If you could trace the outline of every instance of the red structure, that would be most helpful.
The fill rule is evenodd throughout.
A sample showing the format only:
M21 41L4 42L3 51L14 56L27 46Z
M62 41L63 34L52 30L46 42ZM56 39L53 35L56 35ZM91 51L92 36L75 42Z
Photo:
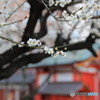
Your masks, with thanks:
M90 58L82 62L77 63L73 64L48 66L39 67L35 67L36 73L34 83L35 81L35 86L33 87L41 87L38 89L38 93L35 95L33 100L100 100L100 83L99 79L100 75L99 70L100 66L99 60L100 62L100 56L96 59L93 57ZM21 90L22 84L19 83L22 81L21 77L19 77L19 73L17 77L15 74L14 78L9 79L8 83L9 82L10 82L8 85L3 82L0 82L0 100L20 100L21 94ZM98 96L77 96L71 97L70 94L71 91L80 92L98 92ZM27 91L26 95L29 91L29 87L28 83L30 83L30 81L33 85L33 78L30 77L35 75L34 74L30 72L34 68L28 68L29 72L29 73L28 73L29 77L27 77L26 82L26 90L24 90ZM46 79L50 79L49 80L45 82ZM18 80L16 79L20 79L20 81ZM30 73L30 75L29 74Z
M85 68L86 67L80 67L76 68L74 64L70 64L72 65L57 65L53 66L49 67L51 66L40 67L36 68L36 76L35 83L36 87L37 87L41 86L38 91L38 94L35 95L35 100L100 100L99 97L100 96L77 96L71 97L70 94L71 91L80 92L98 92L99 94L99 87L98 76L98 72L96 68L89 67ZM44 85L43 83L46 79L50 73L52 73L48 82L44 82L46 83Z

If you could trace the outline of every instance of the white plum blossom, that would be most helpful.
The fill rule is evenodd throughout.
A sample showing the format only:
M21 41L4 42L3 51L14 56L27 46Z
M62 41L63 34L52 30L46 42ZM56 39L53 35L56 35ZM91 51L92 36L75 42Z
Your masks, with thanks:
M53 48L50 48L46 46L44 48L45 53L51 54L51 56L53 56L55 58L59 56L60 55L64 56L65 57L66 57L66 53L62 51L56 51L55 53Z
M74 22L78 21L77 15L73 15L72 18L73 23Z
M49 48L48 53L49 54L53 54L54 52L53 48Z
M60 0L56 0L55 2L55 6L59 6L58 5L60 2Z
M36 46L37 42L36 39L34 39L30 38L27 42L28 45L31 46Z
M54 54L54 52L53 48L50 48L46 46L44 48L45 53L52 54Z
M66 13L68 12L64 10L62 13L62 17L65 19L63 20L75 22L79 20L83 20L87 21L93 17L95 13L95 11L99 10L100 9L100 5L94 0L93 0L91 1L90 1L83 5L83 7L78 10L74 11L75 13L70 14L70 15ZM70 0L60 0L60 4L58 4L62 7L64 7L65 4L69 4L67 3L72 1ZM65 1L66 1L66 2L65 3Z
M59 51L58 51L52 56L55 58L59 56Z
M97 34L95 35L100 36L100 33L98 29L97 28L93 28L89 31L92 33Z
M68 15L66 10L65 9L62 13L62 15L65 19L67 15Z
M66 56L66 53L62 51L59 51L59 54L63 56Z
M58 51L52 56L55 58L59 56L60 55L64 56L65 57L66 57L66 53L62 51Z
M27 42L28 45L31 46L37 46L35 45L39 46L41 45L41 44L40 40L38 40L30 38Z
M66 4L66 0L60 0L60 4L58 4L62 7L64 7Z
M24 42L20 42L22 43L18 44L19 49L20 48L24 46L24 44L23 46Z
M96 10L100 9L100 5L98 5L95 3L94 5L93 3L93 8Z
M67 4L68 4L73 0L54 0L56 1L52 0L49 0L49 5L50 7L54 5L56 6L60 5L59 6L63 7Z
M37 45L40 46L41 46L41 44L40 40L37 40Z
M87 13L85 16L86 19L89 19L93 17L94 16L90 13Z
M73 0L66 0L66 3L68 4Z
M54 0L49 0L49 6L53 6L54 4Z
M45 45L44 50L47 54L49 48L46 46Z

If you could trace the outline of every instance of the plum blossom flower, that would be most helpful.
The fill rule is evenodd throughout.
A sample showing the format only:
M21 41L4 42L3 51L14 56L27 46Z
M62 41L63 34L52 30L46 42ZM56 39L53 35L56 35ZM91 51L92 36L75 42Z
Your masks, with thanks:
M34 39L30 38L27 42L28 45L31 46L36 46L37 44L37 43L36 39Z
M44 48L45 53L52 54L54 54L54 52L53 48L50 48L46 46Z
M59 56L60 55L64 56L65 57L66 57L66 53L62 51L58 51L52 56L55 58Z
M37 45L40 46L41 46L41 44L40 40L37 40Z
M59 51L59 54L65 57L66 55L66 53L62 51Z
M73 0L66 0L66 2L67 4L71 2Z
M48 53L49 54L53 54L54 52L53 48L49 48Z
M78 21L77 15L73 15L72 18L73 23L74 22Z
M60 0L60 6L63 7L66 5L66 0Z
M53 0L49 0L49 5L50 7L54 5L54 1Z
M44 48L45 53L46 52L48 52L48 48L49 49L46 45Z
M31 46L37 46L35 45L39 46L41 45L41 44L40 40L38 40L30 38L27 42L28 45Z
M23 47L24 42L22 42L19 44L18 45L19 48Z
M65 19L67 15L68 15L66 10L65 9L62 13L62 15Z
M100 9L100 5L99 5L96 3L95 3L92 5L95 10L96 10Z
M52 56L55 58L59 56L59 51L58 51Z
M55 2L55 6L59 6L58 5L60 2L60 0L56 0Z

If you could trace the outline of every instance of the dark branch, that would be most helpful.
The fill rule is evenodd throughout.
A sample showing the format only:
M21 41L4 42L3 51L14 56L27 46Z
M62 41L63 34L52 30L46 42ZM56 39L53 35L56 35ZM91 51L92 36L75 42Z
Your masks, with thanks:
M67 46L67 51L79 50L83 49L87 49L91 52L93 56L97 57L96 51L93 49L93 44L95 43L95 39L99 39L100 37L96 35L91 33L87 38L86 41L75 43L72 45ZM60 49L60 50L64 50L64 47L63 47L61 48ZM93 37L94 35L94 39ZM66 50L65 49L65 51L66 51Z
M22 38L22 41L26 41L30 38L32 37L34 30L35 27L38 19L41 17L42 12L44 8L44 5L37 1L33 0L29 0L29 4L31 5L30 12L30 14L28 22L24 32L24 34Z
M35 63L39 62L45 58L49 56L51 56L44 53L38 53L36 54L25 55L20 58L17 59L10 63L10 65L9 65L5 68L1 70L0 71L0 80L3 79L10 77L10 76L20 68L30 63Z
M30 15L27 25L25 29L24 34L22 38L23 39L21 40L26 42L31 36L32 38L33 31L36 25L37 20L40 18L42 11L44 8L43 4L40 3L34 0L29 0L29 2L31 6L30 11ZM19 48L18 46L14 46L12 50L11 49L0 55L0 63L1 61L0 66L1 67L5 64L9 63L10 62L14 59L18 57L19 55L23 54L29 50L31 49L25 47L23 48ZM38 6L38 10L37 8Z

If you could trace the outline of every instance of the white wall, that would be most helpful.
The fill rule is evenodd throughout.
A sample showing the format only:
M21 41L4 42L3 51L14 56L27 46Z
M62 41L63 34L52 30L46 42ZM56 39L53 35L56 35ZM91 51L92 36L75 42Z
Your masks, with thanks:
M70 72L66 72L68 73L58 73L57 76L57 82L68 82L73 81L73 74Z
M39 75L39 79L38 77L39 81L38 79L38 85L40 85L45 81L48 76L48 74L43 74ZM52 82L53 80L53 76L52 74L49 80L49 82Z

